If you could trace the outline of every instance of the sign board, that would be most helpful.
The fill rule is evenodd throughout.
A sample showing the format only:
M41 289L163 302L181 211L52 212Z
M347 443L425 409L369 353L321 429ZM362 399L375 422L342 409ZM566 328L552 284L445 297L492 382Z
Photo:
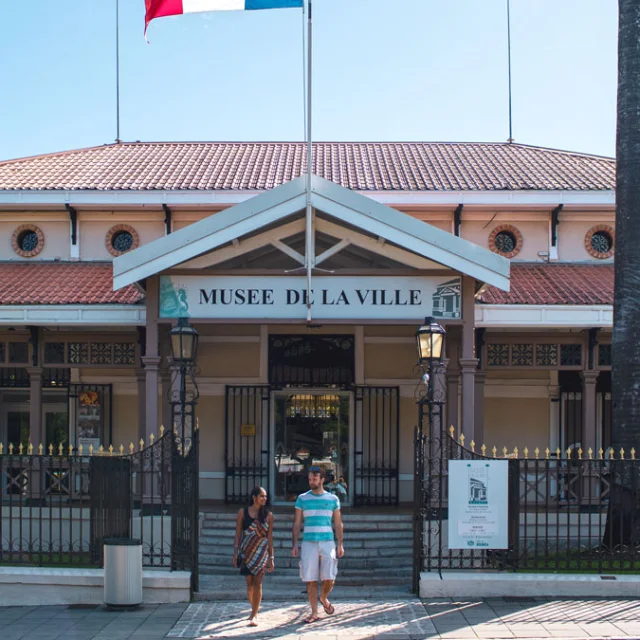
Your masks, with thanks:
M428 316L441 319L459 319L461 315L461 278L456 276L391 277L387 276L317 276L312 279L311 301L314 319L361 320L416 320ZM307 299L306 276L160 276L160 318L275 319L305 319L307 315Z
M256 433L256 424L242 424L240 428L240 433L241 437L255 437Z
M450 549L508 549L508 460L448 460L448 466L448 514L449 518L448 535L448 545Z

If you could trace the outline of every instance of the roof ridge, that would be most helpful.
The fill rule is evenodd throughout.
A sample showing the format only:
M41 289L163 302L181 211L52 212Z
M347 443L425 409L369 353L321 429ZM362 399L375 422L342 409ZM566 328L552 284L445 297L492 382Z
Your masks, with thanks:
M0 160L0 166L27 161L55 157L71 155L90 151L99 150L110 147L115 147L124 143L107 143L105 144L79 148L34 155L8 159L4 160Z

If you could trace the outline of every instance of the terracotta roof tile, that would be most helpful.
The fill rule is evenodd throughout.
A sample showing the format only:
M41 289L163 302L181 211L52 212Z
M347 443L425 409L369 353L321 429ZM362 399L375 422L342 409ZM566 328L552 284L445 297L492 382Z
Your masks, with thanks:
M527 264L511 263L511 291L507 293L490 286L479 298L479 302L489 304L566 305L613 305L614 264Z
M319 143L314 144L314 172L342 186L359 191L536 190L614 190L615 161L610 158L517 144L497 143ZM0 190L269 190L306 172L306 148L302 142L264 143L253 142L241 143L221 142L157 143L123 143L0 162Z
M129 286L117 291L113 291L113 272L111 263L54 263L40 262L36 263L15 262L11 263L0 263L0 305L111 304L135 304L143 302L144 296L135 286Z

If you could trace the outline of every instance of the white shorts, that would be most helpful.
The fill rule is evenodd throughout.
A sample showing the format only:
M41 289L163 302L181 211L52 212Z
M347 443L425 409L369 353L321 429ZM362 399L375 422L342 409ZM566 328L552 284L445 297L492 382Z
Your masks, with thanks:
M336 552L335 542L331 539L326 541L302 541L299 568L300 566L300 577L303 582L309 582L335 580L337 575L338 560Z

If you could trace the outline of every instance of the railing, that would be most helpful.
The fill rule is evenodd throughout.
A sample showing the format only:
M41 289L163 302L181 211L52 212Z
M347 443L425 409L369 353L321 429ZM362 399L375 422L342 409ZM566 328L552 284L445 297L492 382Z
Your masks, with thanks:
M417 499L424 515L423 544L418 562L423 570L472 569L544 572L620 573L640 571L640 462L633 451L628 452L567 450L561 451L496 450L476 452L474 443L467 449L463 436L458 440L447 434L441 441L416 438L416 460L424 454L424 472L417 493ZM491 460L498 458L507 459L508 468L508 550L448 549L448 530L458 524L449 521L449 460Z
M144 566L177 569L197 569L198 470L197 465L198 431L186 452L177 434L161 430L158 440L151 435L149 446L141 440L137 449L132 443L125 452L124 447L95 450L32 447L0 445L0 564L85 567L102 565L102 546L105 537L134 537L142 540Z

